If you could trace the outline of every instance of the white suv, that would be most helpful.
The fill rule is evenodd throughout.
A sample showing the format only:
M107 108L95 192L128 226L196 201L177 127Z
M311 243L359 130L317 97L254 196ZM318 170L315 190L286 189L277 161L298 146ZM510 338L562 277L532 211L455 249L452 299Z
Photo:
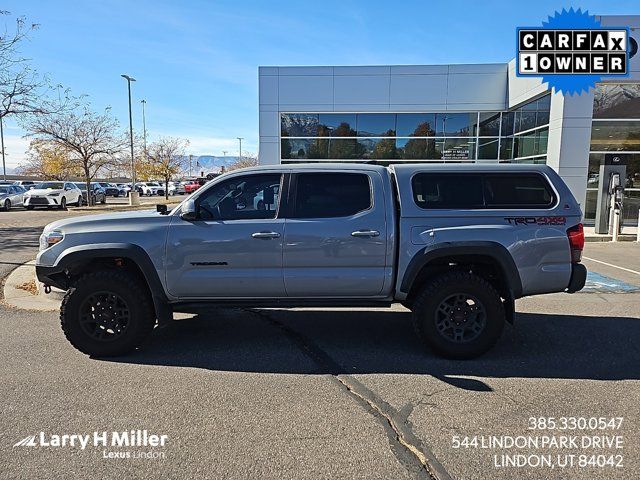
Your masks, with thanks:
M42 206L47 208L56 207L60 209L64 209L71 204L76 206L80 206L82 199L82 192L73 182L53 181L46 181L38 184L24 194L24 207L29 210Z
M148 196L156 195L158 190L158 185L155 185L151 182L139 182L141 183L136 183L136 189L140 194Z

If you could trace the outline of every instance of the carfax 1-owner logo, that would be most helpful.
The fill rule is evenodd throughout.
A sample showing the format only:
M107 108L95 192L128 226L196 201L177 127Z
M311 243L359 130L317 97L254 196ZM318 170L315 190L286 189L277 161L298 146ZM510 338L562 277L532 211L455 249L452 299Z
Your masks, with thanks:
M571 8L548 17L548 21L542 23L542 27L517 27L517 36L516 75L522 77L542 77L542 83L548 83L549 89L571 95L587 91L600 81L602 76L613 77L625 77L629 75L630 39L628 27L602 27L599 20L588 12Z

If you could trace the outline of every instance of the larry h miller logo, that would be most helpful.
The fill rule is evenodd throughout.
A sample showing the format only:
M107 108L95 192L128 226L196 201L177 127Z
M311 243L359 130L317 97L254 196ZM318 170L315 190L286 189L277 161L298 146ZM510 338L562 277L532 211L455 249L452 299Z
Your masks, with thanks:
M637 52L638 47L636 40L632 38L628 27L603 27L598 19L586 11L570 9L557 12L539 27L517 27L516 75L520 77L535 76L542 76L542 83L548 83L549 89L566 94L579 94L592 88L603 76L620 78L629 76L629 61Z
M168 444L168 435L161 434L159 435L150 433L146 430L133 429L129 431L113 432L104 431L100 432L95 431L90 434L48 434L42 431L38 434L28 436L15 443L13 447L67 448L84 450L89 447L102 447L102 457L113 459L152 459L165 458L165 452L160 450Z

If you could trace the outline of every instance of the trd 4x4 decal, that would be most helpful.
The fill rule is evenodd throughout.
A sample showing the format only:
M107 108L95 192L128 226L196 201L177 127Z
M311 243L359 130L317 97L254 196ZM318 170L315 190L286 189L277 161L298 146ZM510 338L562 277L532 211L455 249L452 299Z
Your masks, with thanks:
M566 225L566 217L558 216L560 217L541 217L503 217L510 225Z

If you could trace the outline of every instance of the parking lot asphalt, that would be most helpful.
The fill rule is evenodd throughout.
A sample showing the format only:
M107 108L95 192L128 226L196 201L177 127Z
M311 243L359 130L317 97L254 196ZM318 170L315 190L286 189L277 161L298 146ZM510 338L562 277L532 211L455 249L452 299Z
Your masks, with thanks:
M509 478L640 478L640 441L638 430L640 387L640 293L609 293L603 292L547 295L518 300L515 326L508 326L497 347L479 360L457 362L439 359L421 346L414 336L408 320L409 313L398 305L390 309L324 309L256 310L222 309L176 322L157 332L141 352L112 360L91 359L74 350L63 338L56 313L33 313L0 306L0 423L0 478L117 478L346 478L429 478L430 473L440 478L492 479ZM81 434L138 429L169 436L164 449L127 449L133 451L163 451L165 458L104 459L104 448L13 447L20 440L37 434ZM0 214L0 274L7 274L15 264L34 258L38 239L43 224L74 212L13 212ZM471 439L544 435L623 436L623 449L475 448ZM625 417L618 431L529 431L529 417ZM585 257L638 272L639 245L586 244ZM560 469L530 466L531 454L576 454L576 466ZM637 274L585 259L588 268L604 276L639 286ZM578 466L579 455L622 455L623 468ZM504 454L523 454L529 464L521 467L499 467ZM471 440L467 447L456 448L455 438Z

